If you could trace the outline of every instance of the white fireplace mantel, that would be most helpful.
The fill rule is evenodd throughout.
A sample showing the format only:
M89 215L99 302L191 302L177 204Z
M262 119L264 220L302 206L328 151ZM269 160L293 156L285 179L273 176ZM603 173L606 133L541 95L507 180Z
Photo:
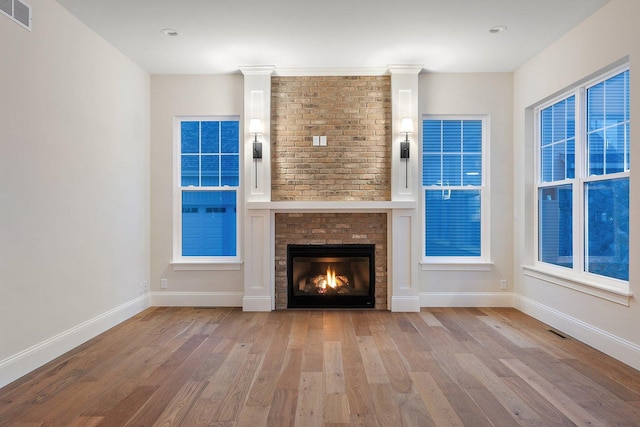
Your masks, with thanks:
M272 311L275 307L275 214L280 213L372 213L383 212L388 214L388 244L387 269L388 273L387 308L396 312L420 311L417 277L418 263L412 248L416 247L419 227L417 201L282 201L259 202L247 201L245 205L246 210L245 221L245 290L243 300L243 311Z
M271 201L271 153L270 149L271 85L271 75L276 71L274 67L243 67L245 97L244 126L245 146L244 152L245 182L251 183L244 195L244 286L243 307L244 311L269 311L274 309L275 267L274 255L275 241L275 217L277 213L349 213L386 212L388 216L388 255L387 259L388 295L387 307L392 311L420 311L418 272L421 229L418 206L420 177L418 167L418 155L412 154L409 161L402 162L400 157L401 123L404 118L412 118L414 123L418 123L418 76L423 66L389 66L388 71L391 77L392 135L391 142L391 201ZM251 155L252 138L249 132L249 120L261 117L265 131L262 136L263 158L257 161ZM411 153L418 153L417 132L411 140Z
M245 207L249 210L267 210L277 212L377 212L385 212L396 209L416 209L416 202L412 201L270 201L268 202L247 202Z

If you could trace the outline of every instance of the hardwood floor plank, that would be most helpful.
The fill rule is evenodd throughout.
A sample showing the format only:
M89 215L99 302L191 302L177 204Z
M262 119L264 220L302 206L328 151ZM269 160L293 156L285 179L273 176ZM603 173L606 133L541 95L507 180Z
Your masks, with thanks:
M365 312L359 310L351 312L351 321L353 326L352 328L355 336L367 336L371 335L371 333L368 322L367 317Z
M413 427L425 427L436 426L421 398L417 393L401 393L398 403L400 415L401 423L402 426Z
M158 389L151 398L131 420L131 424L145 425L149 425L156 421L171 401L188 380L194 370L204 362L211 352L216 343L216 340L210 340L206 336L201 342L199 336L194 336L194 342L200 342L196 348L193 343L185 344L185 348L192 348L192 353L186 357L180 356L182 363L179 365L170 365L174 367L172 374L160 385ZM170 363L176 363L178 359L172 358Z
M299 317L293 324L289 338L287 349L303 349L305 346L309 328L308 317L308 313L301 312Z
M233 421L237 420L242 409L245 404L249 390L252 384L262 362L262 355L249 354L239 370L238 374L234 379L232 383L228 384L228 390L216 414L214 415L213 420L218 422Z
M375 407L371 392L370 386L367 380L366 374L362 365L349 365L345 363L345 380L346 388L350 411L352 415L370 415L375 414Z
M303 349L293 349L286 351L283 363L283 367L278 379L276 386L276 389L296 389L299 385L302 369L303 353Z
M502 379L509 387L516 394L534 410L542 421L542 425L549 426L574 426L576 425L525 381L521 378L517 376L515 377L503 377Z
M348 398L347 394L329 394L325 393L323 396L323 408L322 421L325 426L329 424L349 424L350 420L350 414Z
M507 426L528 425L524 423L519 423L507 409L489 392L485 389L481 388L472 388L464 390L470 397L481 411L485 418L494 426Z
M539 346L533 342L507 324L496 319L486 316L479 318L486 324L494 330L498 332L514 344L519 347L524 348L536 348Z
M541 395L552 404L573 422L578 425L605 426L600 421L552 384L543 378L522 362L516 359L502 360L507 366L515 372Z
M202 381L187 381L170 402L154 424L154 426L175 426L180 425L201 394L204 389L207 385L207 383Z
M574 359L566 359L561 362L566 364L576 371L580 373L613 394L618 398L624 401L640 401L640 392L632 389L598 370L580 360Z
M412 382L404 363L398 352L395 350L384 350L379 352L382 361L391 384L396 392L401 393L411 393L414 391Z
M324 343L323 361L324 359L324 394L341 394L346 395L346 389L341 347L340 342L334 341L328 341Z
M264 362L264 369L267 371L280 371L283 364L287 346L289 341L289 336L292 326L292 317L278 315L279 321L278 325L276 326L275 333L270 341L270 344L265 353Z
M363 362L363 366L366 374L367 380L370 384L386 384L390 383L384 364L376 347L375 340L371 337L364 336L358 337L358 341L360 349L360 354Z
M339 327L338 316L337 312L333 311L325 311L323 318L323 341L337 341L340 339L339 334Z
M227 392L229 385L233 382L249 353L250 348L247 344L241 343L237 343L226 357L220 367L213 376L208 379L209 383L201 395L202 399L224 398Z
M298 390L282 389L275 390L273 399L271 403L267 419L267 425L272 426L294 426L296 418L296 412L298 400Z
M67 427L97 427L102 420L102 417L91 417L81 416L74 419Z
M433 313L427 309L421 309L420 313L419 314L427 325L427 326L436 327L444 327L441 322L437 319Z
M640 425L640 372L625 365L567 336L566 340L548 332L549 327L513 309L491 308L429 308L417 313L394 313L372 310L292 310L244 314L239 308L154 308L148 309L0 390L0 426L94 426L98 425L269 426L317 425L328 426L503 426Z
M256 406L268 408L273 398L280 373L281 372L260 370L249 392L247 399L246 406Z
M261 406L245 406L239 416L237 424L237 427L256 427L269 425L267 423L269 412L269 407Z
M460 354L456 356L461 366L479 380L483 385L509 413L515 419L525 425L539 424L541 421L536 412L532 409L516 394L515 395L505 382L500 378L479 359L474 354Z
M303 364L302 369L306 372L322 372L324 363L323 358L324 353L323 346L323 334L322 329L318 329L317 327L312 327L311 323L310 323L306 342L304 350Z
M92 383L86 382L77 382L70 385L58 393L48 398L39 404L24 406L20 409L26 411L22 416L18 413L14 413L3 415L2 419L8 419L18 416L22 418L21 421L32 422L41 422L44 424L54 424L65 425L70 423L75 417L79 416L95 394L96 393Z
M295 417L295 425L309 427L322 426L323 402L323 392L322 394L323 382L322 373L318 372L303 372L300 379L298 398Z
M476 404L465 390L456 382L454 378L450 377L438 363L430 372L436 384L442 392L446 400L454 411L456 415L464 425L477 426L490 426L492 425L484 415L480 408ZM438 417L434 414L431 414L433 418Z
M449 338L452 338L458 341L469 341L473 339L467 332L465 327L459 323L456 315L454 310L448 308L441 311L442 312L433 313L436 318L437 318L447 331Z
M464 426L462 422L433 378L428 372L412 372L410 375L415 386L435 425L445 427L459 427Z
M127 396L117 405L111 411L107 412L98 426L106 427L108 426L119 427L125 425L144 405L158 389L158 387L146 386L142 386L136 388L132 393Z
M380 426L393 426L393 427L402 425L399 406L398 403L399 397L390 384L378 383L370 384L370 387L374 404L376 417Z

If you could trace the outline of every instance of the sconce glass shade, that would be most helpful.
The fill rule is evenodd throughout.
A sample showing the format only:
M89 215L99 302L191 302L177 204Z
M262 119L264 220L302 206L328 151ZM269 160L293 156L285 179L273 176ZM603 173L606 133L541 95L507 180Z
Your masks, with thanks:
M400 133L413 133L413 119L409 117L407 117L402 119L400 130Z
M249 133L254 134L262 134L263 132L263 128L262 123L260 119L250 119L249 128Z

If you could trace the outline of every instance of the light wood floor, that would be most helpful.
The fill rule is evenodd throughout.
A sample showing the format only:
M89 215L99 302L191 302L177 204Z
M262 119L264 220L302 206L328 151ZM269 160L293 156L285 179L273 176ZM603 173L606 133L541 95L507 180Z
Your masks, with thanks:
M135 426L208 425L231 426L440 426L514 426L581 425L597 426L640 425L640 373L570 338L565 339L549 331L549 327L513 309L424 309L419 313L396 313L372 311L283 311L267 313L244 313L239 309L151 308L21 379L0 390L0 426Z

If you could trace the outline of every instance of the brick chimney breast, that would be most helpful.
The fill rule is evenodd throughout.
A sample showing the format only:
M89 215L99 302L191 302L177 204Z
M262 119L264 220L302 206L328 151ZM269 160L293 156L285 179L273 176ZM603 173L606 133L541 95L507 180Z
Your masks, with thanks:
M272 162L272 201L389 201L391 196L391 76L347 76L297 77L275 76L271 80L272 111L271 124ZM327 136L327 147L313 146L313 136Z

